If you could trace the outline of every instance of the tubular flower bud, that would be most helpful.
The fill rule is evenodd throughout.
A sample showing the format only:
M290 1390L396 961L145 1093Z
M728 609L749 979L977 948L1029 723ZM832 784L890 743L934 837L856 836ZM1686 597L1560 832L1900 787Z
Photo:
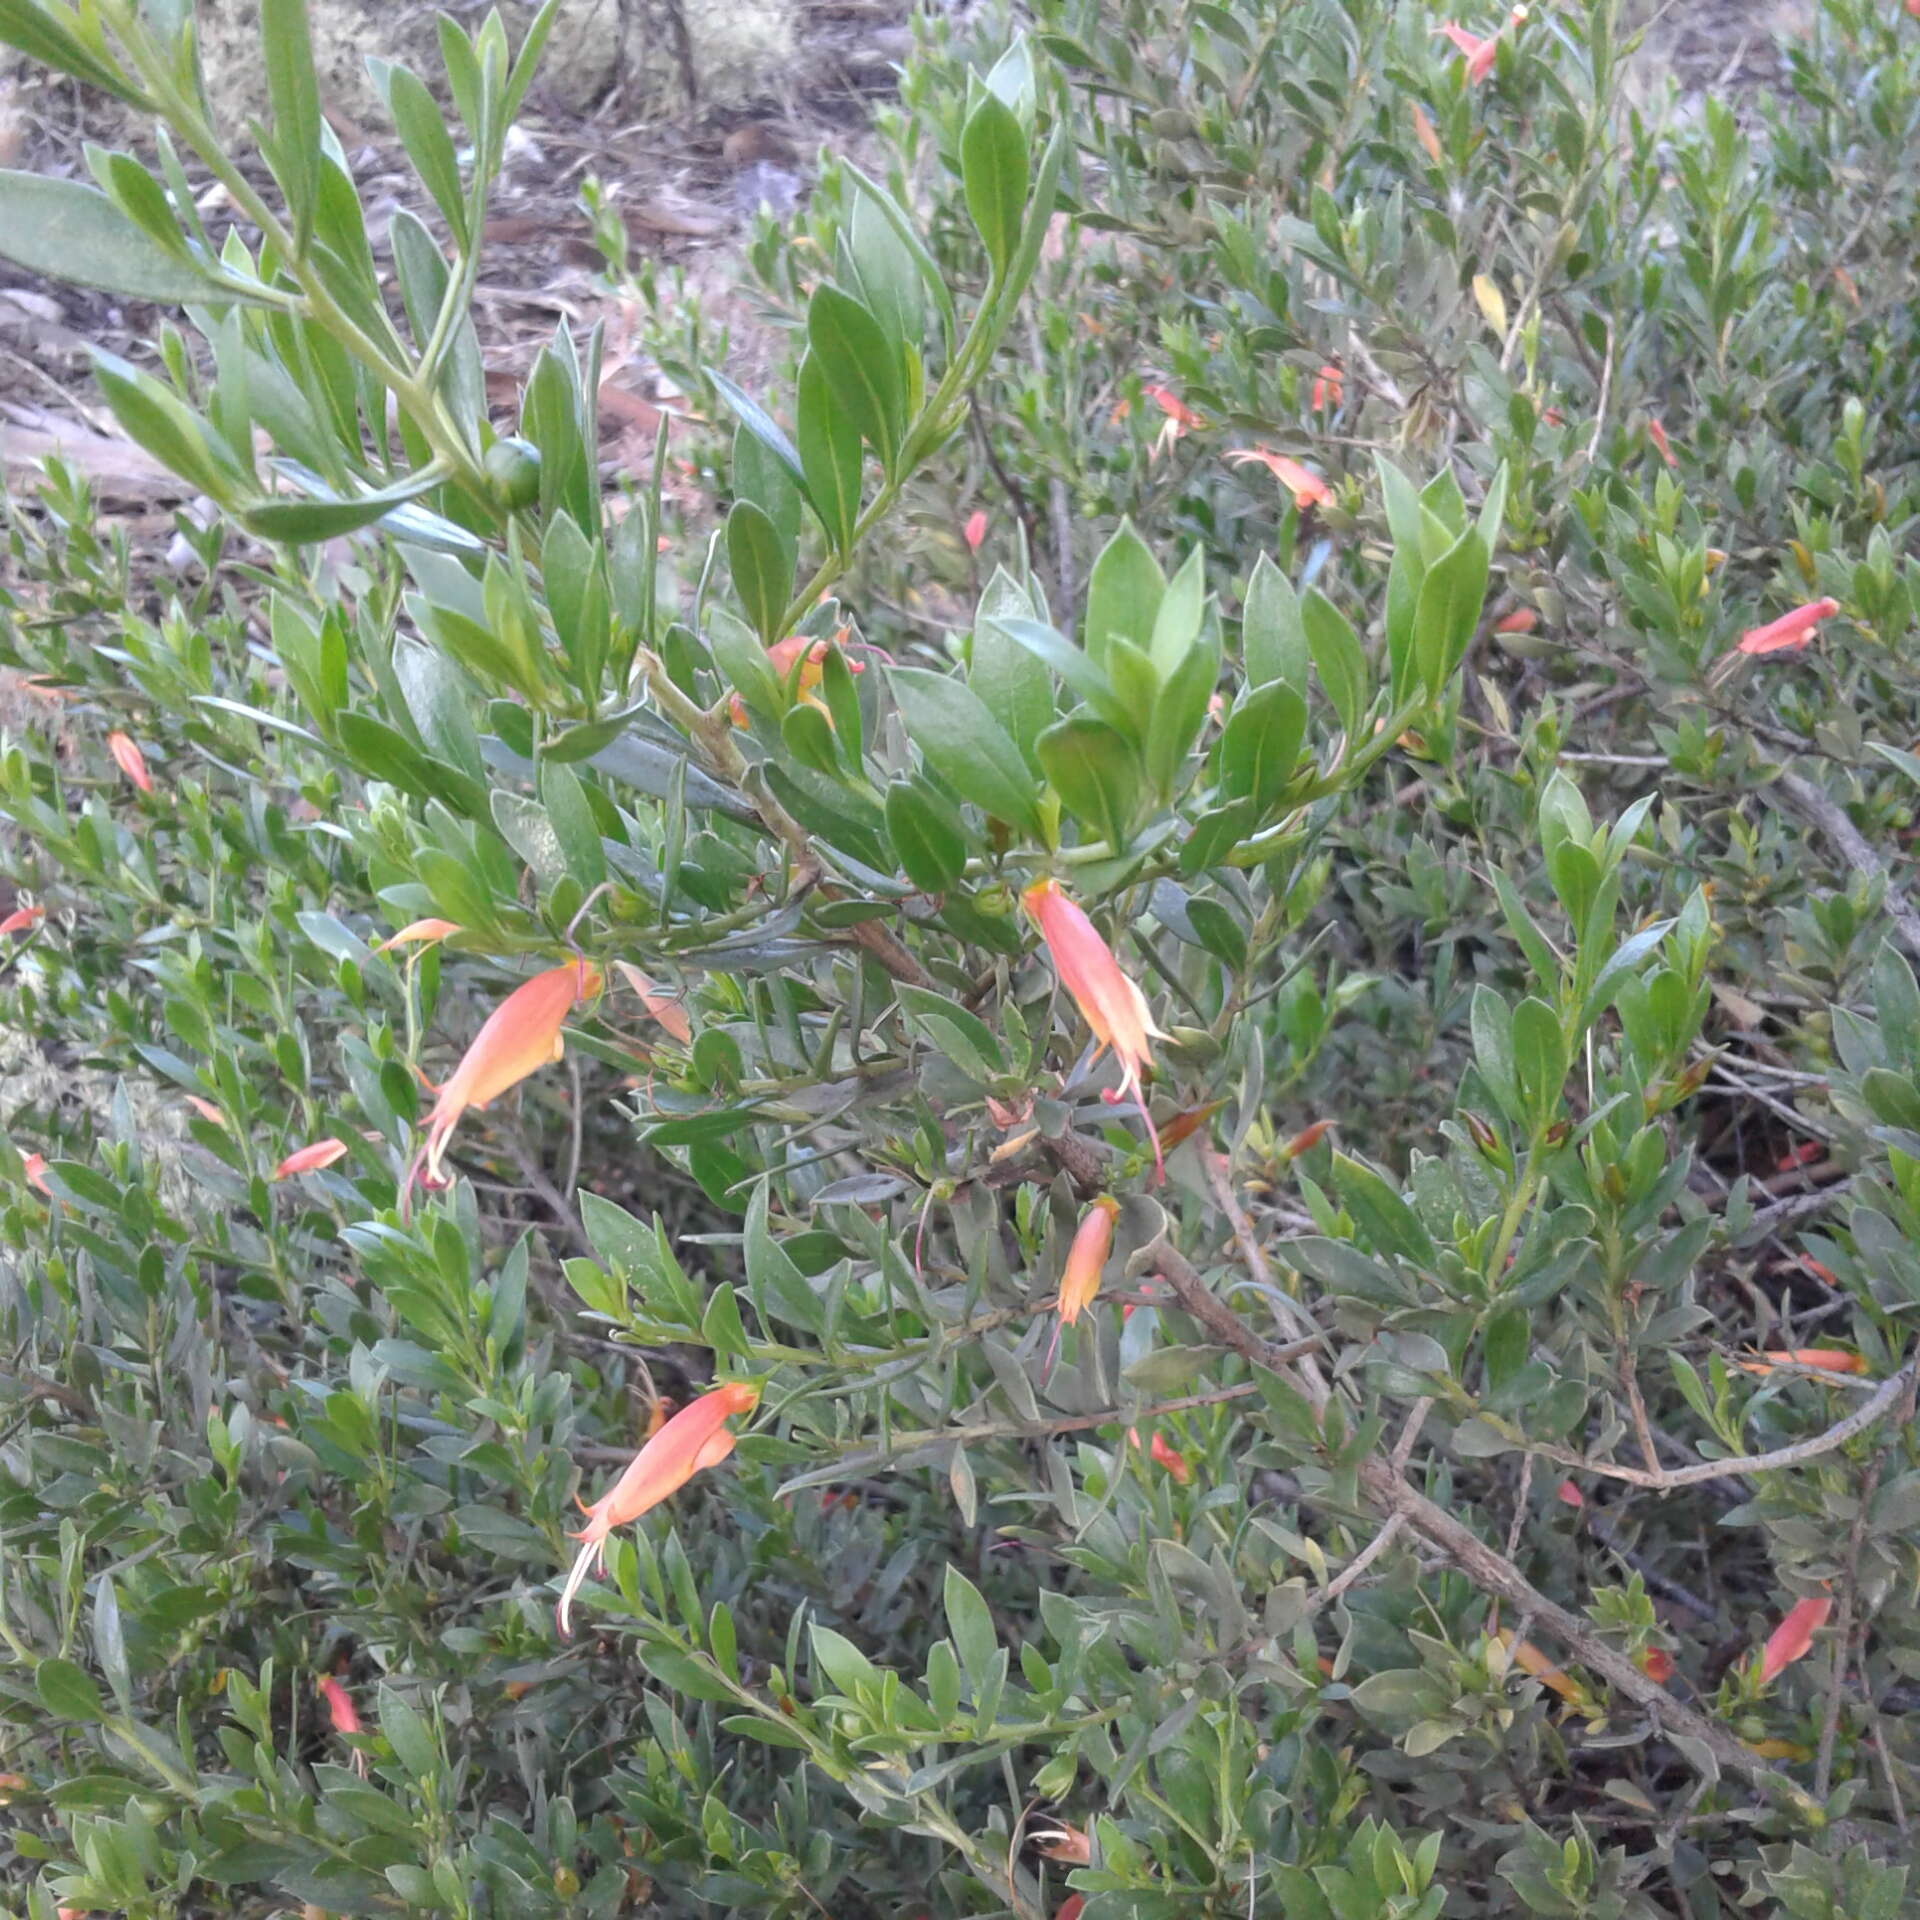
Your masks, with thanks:
M1750 655L1765 655L1780 651L1803 649L1810 643L1820 623L1839 611L1839 603L1831 597L1824 597L1799 607L1771 622L1744 632L1736 647L1738 652Z
M1828 1596L1801 1599L1790 1609L1767 1639L1762 1650L1758 1678L1760 1685L1766 1686L1789 1665L1802 1658L1810 1651L1814 1635L1826 1622L1835 1604Z

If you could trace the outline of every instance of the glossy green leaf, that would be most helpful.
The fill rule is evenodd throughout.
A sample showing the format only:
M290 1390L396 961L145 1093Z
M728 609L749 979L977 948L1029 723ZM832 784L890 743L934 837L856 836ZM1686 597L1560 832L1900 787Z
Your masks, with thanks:
M843 556L849 552L860 513L863 471L862 439L857 423L838 403L817 356L810 352L803 358L797 378L796 435L799 462L804 473L808 497L834 550Z
M893 668L888 678L908 733L929 764L963 796L991 815L1017 826L1034 826L1037 785L1018 749L976 695L952 676L921 669Z
M944 893L960 879L969 849L964 827L957 813L934 789L922 782L897 779L888 788L885 803L886 829L902 871L915 886L930 894Z
M986 93L969 113L961 135L962 183L968 211L981 238L998 279L1003 279L1021 235L1029 180L1028 143L1016 116L1001 99Z
M1366 659L1358 637L1344 615L1316 589L1311 589L1301 602L1302 617L1316 672L1350 742L1355 743L1369 699Z
M1262 552L1254 564L1242 613L1242 658L1248 684L1256 688L1277 680L1305 694L1311 655L1299 601L1291 582L1269 556Z
M158 244L98 189L73 180L11 170L0 170L0 256L45 277L166 305L244 297L209 269L202 271Z
M1301 696L1290 686L1276 679L1240 697L1229 715L1220 746L1220 781L1224 795L1252 800L1256 812L1264 815L1285 790L1297 765L1307 726L1307 709Z
M1043 770L1069 813L1117 853L1126 850L1147 784L1140 759L1131 742L1106 723L1089 715L1073 715L1047 728L1038 738L1037 749Z
M1105 668L1111 639L1124 639L1143 651L1149 650L1166 584L1158 563L1129 521L1124 519L1095 562L1088 579L1084 634L1085 653L1095 666Z
M735 501L726 521L726 541L735 590L748 617L764 645L771 646L781 635L785 611L793 584L793 554L766 513L749 499Z
M832 395L890 472L900 447L904 423L905 398L898 363L878 322L863 305L835 287L824 284L815 288L807 310L808 341Z
M260 0L260 35L267 94L273 121L273 148L282 190L294 219L295 246L304 250L314 225L320 169L322 119L307 0Z

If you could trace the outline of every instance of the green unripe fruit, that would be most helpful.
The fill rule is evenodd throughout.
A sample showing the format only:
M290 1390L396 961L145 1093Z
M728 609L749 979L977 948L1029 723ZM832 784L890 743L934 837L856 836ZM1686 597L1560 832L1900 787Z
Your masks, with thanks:
M499 440L487 453L483 465L494 502L503 509L513 511L533 505L539 498L542 459L537 448L519 437Z

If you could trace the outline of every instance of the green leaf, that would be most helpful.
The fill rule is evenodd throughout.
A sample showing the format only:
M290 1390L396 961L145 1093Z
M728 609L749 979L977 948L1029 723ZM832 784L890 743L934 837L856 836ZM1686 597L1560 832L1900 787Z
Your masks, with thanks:
M1085 655L1096 667L1105 669L1110 638L1122 638L1144 651L1150 648L1166 582L1157 561L1133 528L1130 519L1124 519L1095 562L1088 579L1084 637Z
M827 715L809 701L798 701L781 716L781 737L789 752L803 766L830 777L839 777L839 763L833 727Z
M466 203L455 146L444 113L423 82L410 69L379 59L369 59L367 65L388 109L410 161L447 224L456 246L464 250L467 243Z
M260 31L268 99L273 119L273 151L280 184L293 218L295 247L304 251L313 230L320 174L322 117L306 0L260 0Z
M1078 648L1053 629L1031 619L999 613L990 623L1025 651L1057 673L1069 689L1093 706L1098 713L1130 738L1139 738L1141 716L1127 711L1103 670Z
M864 301L894 343L920 350L925 330L924 290L918 264L883 209L869 196L856 193L846 222L845 241Z
M1357 744L1360 725L1368 700L1368 679L1364 650L1350 623L1318 589L1310 589L1302 602L1302 615L1309 647L1319 679L1340 720L1350 745Z
M94 377L123 431L141 447L199 491L226 505L234 499L237 477L228 461L215 448L212 428L156 379L115 357L95 349L93 356Z
M1264 815L1284 792L1293 775L1305 736L1308 716L1304 700L1290 685L1276 679L1241 697L1227 719L1220 747L1220 777L1222 792L1229 797L1251 799L1258 814Z
M895 998L913 1026L927 1042L977 1082L994 1080L1007 1071L1005 1056L991 1029L976 1015L933 991L901 983L895 986Z
M1158 675L1164 683L1185 658L1199 637L1206 600L1202 550L1195 547L1167 584L1154 621L1147 650Z
M1013 639L999 623L999 616L1031 619L1033 608L1027 593L1002 566L996 568L977 604L971 638L968 681L972 688L1018 746L1031 767L1037 765L1034 741L1055 716L1053 689L1039 657Z
M1029 177L1028 144L1013 110L994 95L985 93L969 115L962 131L960 150L963 188L968 210L986 248L997 282L1005 279L1007 267L1021 235Z
M1036 826L1037 787L1023 757L975 693L951 676L928 670L895 667L889 671L889 682L908 734L926 759L963 797L1010 824L1031 829Z
M1425 1227L1401 1195L1377 1170L1348 1155L1336 1153L1333 1160L1333 1181L1343 1206L1352 1214L1364 1241L1377 1251L1391 1252L1421 1267L1431 1267L1438 1256Z
M808 340L832 395L865 439L875 447L883 466L891 473L901 443L905 404L898 362L877 320L862 304L832 285L823 284L815 288L807 309Z
M766 647L780 637L784 614L793 583L794 555L767 514L750 500L735 501L726 521L726 540L735 589L750 621Z
M81 80L144 112L151 109L145 95L33 0L0 0L0 43L11 45L39 64Z
M874 205L885 217L919 273L940 314L946 341L950 350L956 335L956 316L951 294L936 262L915 231L909 217L896 200L848 159L842 158L839 163L842 172L851 179L860 196Z
M164 305L243 297L210 269L202 271L156 243L100 190L76 181L11 170L0 170L0 256L49 279L86 286Z
M1284 572L1263 552L1255 562L1242 613L1242 657L1248 684L1256 688L1279 680L1305 693L1310 660L1309 649L1298 597Z
M1438 699L1469 644L1480 619L1489 569L1488 551L1476 531L1469 530L1427 570L1420 586L1414 618L1413 647L1417 679L1430 698Z
M1145 748L1146 771L1151 791L1163 801L1171 801L1179 787L1188 754L1203 727L1219 676L1220 648L1216 637L1209 635L1187 653L1150 703Z
M701 1321L702 1337L713 1352L723 1357L747 1358L751 1352L741 1317L734 1288L730 1283L723 1282L715 1287Z
M943 1602L947 1625L970 1685L977 1696L992 1671L1000 1647L990 1608L977 1587L949 1560L944 1569Z
M929 894L944 893L958 881L964 869L968 845L961 819L945 800L926 784L897 778L886 791L885 812L887 831L902 871L917 888Z
M579 777L565 762L542 760L539 785L541 800L564 857L567 870L589 894L607 878L607 865L598 823Z
M1548 1004L1537 997L1527 997L1514 1012L1511 1033L1515 1075L1525 1120L1536 1130L1548 1124L1558 1111L1568 1065L1566 1045L1559 1018Z
M445 476L434 471L410 476L378 492L344 500L332 498L315 476L306 475L307 483L320 489L317 496L305 498L277 498L260 500L237 509L236 518L255 536L291 545L313 544L337 538L384 520L395 509L442 485Z
M708 376L716 391L741 423L772 453L805 494L808 484L798 452L786 434L758 403L723 375L709 371Z
M40 1660L34 1672L35 1687L42 1703L57 1719L97 1723L104 1715L104 1703L94 1679L71 1661L57 1658Z
M803 359L797 376L796 437L810 502L837 554L844 557L850 552L861 505L863 456L860 430L850 415L839 406L817 356L810 351Z
M1036 743L1041 766L1070 814L1089 828L1117 854L1126 850L1145 786L1144 770L1132 743L1103 720L1077 713L1044 730Z
M735 498L751 502L765 514L790 552L795 548L800 531L803 494L782 461L743 425L736 428L732 451L731 479Z
M165 252L191 267L192 258L183 229L165 190L149 171L126 153L105 152L88 142L85 158L99 185L129 218Z

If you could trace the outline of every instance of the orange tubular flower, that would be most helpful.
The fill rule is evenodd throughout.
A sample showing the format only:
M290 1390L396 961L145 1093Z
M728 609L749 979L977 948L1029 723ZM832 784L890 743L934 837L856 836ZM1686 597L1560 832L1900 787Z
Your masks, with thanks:
M1169 1473L1181 1485L1189 1484L1191 1478L1191 1469L1185 1457L1169 1443L1164 1433L1156 1431L1153 1435L1148 1449L1150 1458Z
M1087 1208L1071 1242L1059 1292L1058 1314L1061 1324L1073 1324L1097 1294L1104 1268L1111 1251L1114 1223L1120 1210L1119 1202L1109 1196L1101 1196Z
M109 733L107 743L110 754L121 771L143 794L153 793L153 783L140 748L125 732L115 731Z
M776 643L766 650L768 663L784 687L792 683L794 700L820 705L811 697L823 678L829 642L796 634ZM736 693L730 700L730 715L735 728L745 729L749 724L746 708ZM856 675L865 671L865 661L848 659L849 670ZM848 630L842 629L834 638L834 644L844 644ZM796 662L799 670L795 681Z
M1310 396L1310 407L1315 411L1339 407L1343 398L1344 377L1341 368L1336 364L1330 362L1321 364L1313 381Z
M1328 483L1294 460L1266 448L1231 449L1225 456L1228 461L1243 465L1256 462L1265 466L1291 495L1296 509L1303 511L1332 500L1332 490Z
M1801 1599L1789 1610L1766 1641L1761 1654L1758 1681L1761 1686L1767 1685L1789 1665L1803 1657L1810 1651L1815 1633L1826 1623L1834 1604L1830 1597Z
M1868 1364L1862 1354L1842 1349L1808 1348L1789 1350L1763 1350L1759 1359L1739 1361L1741 1369L1757 1375L1768 1375L1779 1366L1798 1366L1835 1374L1858 1375L1866 1373Z
M1649 418L1647 425L1648 435L1665 464L1671 469L1678 467L1678 462L1672 450L1669 438L1661 422L1655 418Z
M467 1108L482 1108L540 1067L563 1057L562 1025L579 1000L597 995L603 982L599 969L581 959L533 975L503 1000L486 1021L444 1085L429 1118L425 1142L410 1171L409 1181L436 1188L448 1184L441 1163L447 1141Z
M1078 1893L1073 1893L1055 1910L1054 1920L1080 1920L1085 1904L1085 1897Z
M977 510L966 519L963 528L963 537L969 550L977 552L984 541L988 528L988 517L984 510Z
M758 1403L761 1389L748 1383L732 1383L707 1391L665 1422L640 1450L612 1488L591 1506L581 1505L589 1524L571 1537L584 1543L568 1575L557 1609L558 1628L563 1638L570 1634L570 1607L592 1564L604 1564L604 1544L614 1529L637 1519L670 1497L700 1470L720 1464L734 1449L735 1436L725 1423L730 1416L749 1414Z
M1439 167L1443 162L1443 152L1437 133L1428 117L1417 102L1411 104L1411 114L1416 136L1433 165Z
M628 984L641 999L648 1013L675 1040L683 1045L691 1044L692 1036L691 1024L683 1005L678 999L660 993L653 982L636 967L624 960L616 960L614 964Z
M1638 1656L1637 1664L1649 1679L1660 1685L1666 1685L1672 1678L1676 1669L1672 1658L1664 1649L1648 1648Z
M22 1156L23 1173L28 1184L44 1195L52 1198L52 1191L45 1178L46 1164L44 1156L37 1152L30 1152Z
M1547 1688L1574 1704L1585 1704L1589 1697L1586 1689L1530 1642L1516 1637L1510 1629L1502 1629L1493 1636L1497 1643L1507 1650L1515 1664Z
M463 931L460 925L441 918L427 917L410 923L376 944L371 951L385 953L396 947L412 943L437 943Z
M1049 1829L1035 1829L1033 1836L1036 1847L1047 1858L1066 1865L1086 1866L1091 1864L1091 1841L1088 1833L1063 1821L1056 1827Z
M275 1181L325 1169L346 1155L349 1150L348 1144L337 1138L329 1137L309 1144L291 1153L276 1166L270 1178Z
M1112 1246L1114 1222L1121 1208L1117 1200L1103 1195L1091 1204L1081 1218L1070 1245L1058 1295L1056 1322L1042 1371L1050 1374L1064 1326L1074 1323L1096 1295Z
M1446 37L1466 62L1467 77L1470 83L1477 84L1493 69L1497 55L1498 36L1484 40L1470 33L1455 23L1450 22L1435 27L1433 31Z
M46 910L43 905L17 908L0 921L0 936L24 932L32 928L45 916Z
M1139 987L1124 971L1083 910L1050 878L1026 888L1022 903L1039 930L1057 974L1083 1015L1101 1050L1111 1048L1122 1070L1120 1092L1102 1094L1113 1105L1130 1096L1139 1108L1154 1149L1157 1179L1165 1179L1161 1143L1146 1103L1141 1075L1151 1064L1150 1037L1167 1037L1156 1027Z
M1165 418L1148 453L1150 461L1156 460L1164 453L1169 453L1179 439L1187 433L1203 426L1204 420L1164 385L1147 385L1142 388L1143 396L1153 401Z
M364 1731L363 1724L353 1703L343 1684L331 1675L320 1677L316 1683L317 1690L325 1702L332 1730L343 1736L358 1735ZM367 1766L365 1754L356 1748L352 1761L353 1769L364 1777Z
M1830 596L1805 604L1769 623L1746 631L1737 644L1737 652L1752 655L1764 655L1785 650L1801 650L1809 644L1820 623L1839 611L1839 603Z

